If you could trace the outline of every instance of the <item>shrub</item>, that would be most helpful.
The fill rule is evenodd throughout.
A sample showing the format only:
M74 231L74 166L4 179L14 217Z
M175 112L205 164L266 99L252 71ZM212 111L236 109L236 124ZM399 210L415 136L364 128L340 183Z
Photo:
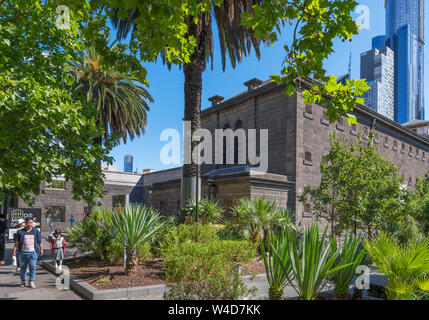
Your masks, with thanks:
M222 207L218 203L218 202L211 198L206 198L198 201L198 220L204 224L213 223L219 223L222 219L224 211ZM186 205L183 209L183 213L185 214L187 222L192 223L196 221L196 201L189 200Z
M188 242L178 246L173 247L166 251L166 257L165 262L166 270L166 278L168 282L168 290L164 295L164 299L187 300L199 300L236 299L250 292L242 281L237 263L242 263L250 261L255 257L256 252L255 247L252 243L244 241L213 241L206 243L202 243Z
M151 247L149 243L146 242L141 244L138 247L138 262L141 263L148 259L150 259L152 256Z
M380 233L373 238L364 240L364 245L373 262L374 266L382 273L386 275L387 281L386 291L388 299L397 300L403 300L420 299L429 293L429 239L425 238L414 239L402 245L395 236Z
M122 245L114 241L112 234L102 227L103 215L100 210L94 210L91 215L76 223L73 228L68 228L67 230L69 246L77 249L80 253L92 251L94 259L105 260L111 262L116 262L122 259Z
M210 225L193 224L189 225L185 224L180 224L180 225L170 228L168 232L164 236L164 238L161 244L161 254L166 250L173 247L186 243L191 242L195 242L206 243L216 241L218 240L217 231L219 229Z
M232 209L234 217L240 231L249 238L252 242L257 243L262 232L265 245L267 242L267 233L273 230L279 231L285 228L297 229L297 228L293 221L293 213L286 209L277 208L274 202L270 201L263 196L252 199L245 198L239 199Z

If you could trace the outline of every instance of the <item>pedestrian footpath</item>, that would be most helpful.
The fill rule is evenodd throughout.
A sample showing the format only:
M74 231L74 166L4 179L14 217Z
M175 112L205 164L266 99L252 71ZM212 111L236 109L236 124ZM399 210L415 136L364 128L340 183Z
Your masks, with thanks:
M46 255L40 258L37 266L36 281L35 279L36 289L28 288L28 280L26 283L26 287L22 288L19 286L20 282L20 278L19 275L13 275L16 267L12 265L11 257L13 245L13 243L7 243L6 246L5 258L6 264L4 265L0 265L0 300L82 300L81 297L71 290L57 290L56 283L57 276L51 273L40 266L40 260L50 259L49 254L49 244L44 240L42 245Z

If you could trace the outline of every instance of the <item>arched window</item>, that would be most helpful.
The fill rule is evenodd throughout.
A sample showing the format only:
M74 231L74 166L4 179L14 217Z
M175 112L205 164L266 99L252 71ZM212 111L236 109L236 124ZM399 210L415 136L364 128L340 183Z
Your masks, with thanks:
M305 152L305 160L311 162L312 160L312 153L310 152Z

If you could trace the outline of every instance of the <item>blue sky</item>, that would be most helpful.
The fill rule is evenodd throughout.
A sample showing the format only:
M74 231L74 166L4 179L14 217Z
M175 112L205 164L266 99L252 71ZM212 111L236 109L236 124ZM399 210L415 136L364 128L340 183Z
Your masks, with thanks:
M184 112L184 72L175 66L170 70L160 62L142 64L148 69L148 78L150 85L149 91L156 101L150 105L151 109L148 115L148 122L145 134L131 141L127 140L127 144L122 143L113 149L111 153L115 160L113 165L122 171L124 164L124 155L129 154L133 155L134 164L133 168L139 172L147 168L159 170L171 168L178 165L164 165L160 159L160 150L167 143L160 140L160 135L163 130L169 128L177 129L181 134L182 130L182 120ZM214 69L207 68L203 75L202 109L209 107L210 103L207 99L212 96L218 94L227 99L245 90L244 82L255 77L265 81L269 79L270 75L280 72L284 55L283 46L288 37L287 29L282 35L282 39L273 46L267 48L261 47L261 60L257 59L254 52L233 70L228 62L224 73L222 69L219 48L215 46ZM346 42L336 41L334 48L335 52L326 60L325 67L330 74L337 76L347 73L350 51L352 55L352 78L360 78L360 53L371 49L371 37L385 33L384 0L360 0L359 4L366 5L369 9L370 16L369 29L364 29L354 37L352 42ZM428 33L428 20L426 14L425 27L425 32ZM425 76L425 83L429 85L428 70ZM425 93L428 89L428 85L426 85ZM424 64L429 65L426 60Z

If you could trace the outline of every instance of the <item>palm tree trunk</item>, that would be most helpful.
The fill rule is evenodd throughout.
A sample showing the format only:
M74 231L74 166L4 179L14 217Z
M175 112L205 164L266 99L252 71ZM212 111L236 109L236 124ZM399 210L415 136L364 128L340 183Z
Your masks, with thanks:
M206 39L205 28L198 28L193 21L193 17L189 17L188 26L189 35L193 35L197 41L197 45L194 52L190 57L190 62L184 65L184 74L185 78L184 89L185 100L184 121L191 121L191 134L201 127L200 113L201 107L202 83L202 74L205 67L204 47ZM190 199L195 200L196 198L195 184L196 178L196 166L191 160L191 163L185 163L183 167L182 192L182 206ZM185 155L185 159L191 159L192 151L196 146L198 142L191 142L191 155L187 154Z
M137 272L138 258L138 251L135 249L131 249L127 247L126 250L127 259L126 262L126 267L125 271L126 275L131 275L136 273Z

